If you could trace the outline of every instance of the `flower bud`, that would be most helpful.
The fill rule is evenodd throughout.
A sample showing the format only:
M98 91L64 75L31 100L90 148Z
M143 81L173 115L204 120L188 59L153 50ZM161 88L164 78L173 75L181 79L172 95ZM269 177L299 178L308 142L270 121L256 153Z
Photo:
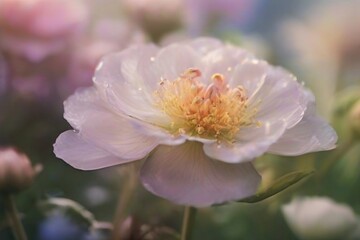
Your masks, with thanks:
M0 151L0 193L11 193L19 191L31 185L34 177L41 169L40 165L33 167L30 162L26 155L18 152L12 148L2 148Z
M283 206L282 211L289 226L296 235L301 239L318 240L322 239L326 240L335 239L345 239L351 235L355 230L357 226L357 217L349 206L337 203L330 199L325 197L315 197L311 198L302 198L296 199L287 205Z
M350 126L355 134L356 136L360 137L360 100L358 100L352 107L351 109L348 117Z

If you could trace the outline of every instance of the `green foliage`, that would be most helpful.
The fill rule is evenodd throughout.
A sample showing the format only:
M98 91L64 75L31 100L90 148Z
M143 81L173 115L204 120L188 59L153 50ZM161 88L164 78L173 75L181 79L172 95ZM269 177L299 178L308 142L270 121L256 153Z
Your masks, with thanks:
M281 177L274 182L271 186L266 189L263 189L258 192L254 195L244 199L239 200L238 202L255 203L266 199L290 187L301 180L310 175L314 172L312 171L296 171L287 174Z

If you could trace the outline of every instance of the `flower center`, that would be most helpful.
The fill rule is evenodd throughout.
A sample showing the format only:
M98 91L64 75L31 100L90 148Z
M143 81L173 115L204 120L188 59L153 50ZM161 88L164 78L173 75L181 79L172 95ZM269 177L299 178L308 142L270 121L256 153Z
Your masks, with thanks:
M167 128L174 135L185 134L211 139L224 140L231 143L241 127L260 123L254 119L256 113L256 109L249 110L247 102L248 98L244 88L240 85L234 88L230 88L222 74L214 74L212 77L212 83L206 86L197 79L202 75L199 69L188 69L176 79L172 81L161 79L159 87L155 92L156 105L171 118L172 122Z

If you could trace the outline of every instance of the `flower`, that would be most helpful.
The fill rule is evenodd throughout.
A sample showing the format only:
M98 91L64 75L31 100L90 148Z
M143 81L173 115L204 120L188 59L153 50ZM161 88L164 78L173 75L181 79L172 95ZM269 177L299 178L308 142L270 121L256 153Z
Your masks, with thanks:
M287 222L294 233L301 239L317 240L324 239L328 240L333 239L347 239L354 231L359 223L356 216L351 208L347 205L334 202L333 200L326 197L308 197L306 198L297 198L287 205L283 206L282 211Z
M293 63L297 68L305 73L307 78L312 81L308 81L318 99L319 109L323 115L330 118L336 89L341 89L348 85L355 85L358 81L360 58L360 28L358 27L360 23L360 16L357 11L360 7L360 2L356 0L350 0L348 1L327 1L320 4L314 5L313 9L307 11L305 17L301 21L297 20L290 20L285 22L280 29L279 39L286 46L293 57Z
M326 150L334 148L337 137L332 128L314 113L314 97L286 71L272 66L244 50L210 38L197 39L160 48L151 44L134 46L120 52L107 55L98 66L94 78L94 86L79 91L65 101L65 117L75 130L66 131L59 136L54 146L55 154L74 167L86 170L95 169L146 159L140 170L142 183L151 192L180 204L199 206L204 206L244 198L255 193L261 178L250 161L267 152L293 156L315 151Z
M16 192L21 190L30 186L35 176L41 169L40 165L33 167L30 162L27 156L23 154L18 152L12 148L2 148L0 151L0 192L3 193Z
M0 0L0 47L5 50L18 55L24 56L28 59L35 62L41 61L50 54L57 53L63 50L69 43L84 27L87 21L88 13L84 4L81 0L75 1L49 0Z

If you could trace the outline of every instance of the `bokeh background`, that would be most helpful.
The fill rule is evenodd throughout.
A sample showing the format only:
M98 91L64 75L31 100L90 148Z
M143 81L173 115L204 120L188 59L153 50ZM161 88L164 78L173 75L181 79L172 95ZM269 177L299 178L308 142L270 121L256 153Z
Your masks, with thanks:
M327 152L315 153L297 157L284 157L265 155L256 160L256 164L263 177L263 185L270 185L277 178L291 171L316 170L312 175L271 198L255 204L233 203L223 206L200 209L197 215L193 239L217 240L222 239L299 239L290 229L281 211L282 206L298 196L325 196L349 206L355 214L360 215L360 136L360 0L271 0L111 0L0 0L0 147L11 146L26 154L34 165L39 163L44 167L30 187L16 195L16 202L29 239L50 240L69 240L107 239L109 235L109 225L113 220L117 207L118 199L127 194L125 184L134 181L134 195L125 210L127 218L123 228L133 233L132 239L177 239L184 208L150 194L135 180L129 177L128 170L134 166L122 166L87 172L76 170L54 156L52 144L60 133L71 128L63 118L63 101L78 88L90 86L92 75L97 63L104 54L121 50L133 44L152 42L163 45L199 36L213 36L247 49L274 65L279 65L291 71L305 86L313 91L317 99L317 111L334 126L339 136L338 149ZM89 226L82 210L59 204L44 207L44 202L53 198L67 198L79 203L93 215L100 227ZM0 239L5 240L13 239L2 205L0 205Z

